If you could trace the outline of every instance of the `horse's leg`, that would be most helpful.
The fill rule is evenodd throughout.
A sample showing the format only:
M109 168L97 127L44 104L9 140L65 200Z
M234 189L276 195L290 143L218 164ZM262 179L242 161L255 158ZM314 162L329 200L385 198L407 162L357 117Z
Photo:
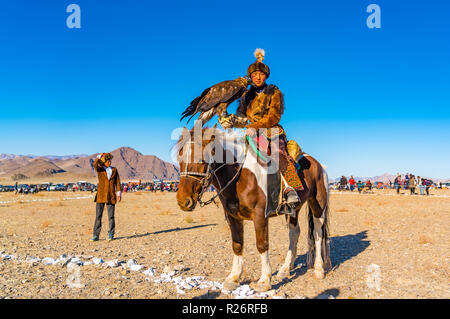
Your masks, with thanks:
M243 267L243 255L242 257L243 249L243 220L237 220L233 217L227 216L227 220L230 227L232 238L232 246L234 255L232 269L230 273L226 278L223 286L225 290L235 290L239 285L239 280L242 273Z
M315 277L318 279L322 279L326 276L324 271L322 255L321 256L322 248L322 227L324 224L324 218L323 216L319 218L313 217L314 229L315 252L314 273Z
M254 289L260 292L267 291L271 289L271 278L272 272L270 264L269 255L269 245L268 222L268 218L265 218L264 209L256 209L254 220L254 224L256 236L256 241L258 252L260 253L261 263L261 275Z
M287 254L283 265L279 270L277 275L279 278L283 278L288 277L290 272L293 268L296 256L297 256L297 246L298 240L300 233L300 227L298 221L298 217L295 218L289 217L289 246ZM298 216L298 212L297 215Z
M308 262L308 267L314 266L314 274L317 279L323 279L325 276L325 271L331 267L331 263L329 254L328 233L328 227L327 222L328 208L327 201L320 203L315 199L308 202L309 243Z

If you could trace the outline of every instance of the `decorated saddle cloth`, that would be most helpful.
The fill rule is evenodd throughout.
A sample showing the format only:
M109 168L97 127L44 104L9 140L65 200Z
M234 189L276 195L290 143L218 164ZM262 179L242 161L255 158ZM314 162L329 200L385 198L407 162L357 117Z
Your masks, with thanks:
M295 161L295 165L290 162L286 171L283 176L280 171L278 161L273 160L271 156L270 144L271 138L261 133L259 136L251 137L247 136L247 142L250 147L250 157L248 162L243 165L251 169L257 178L258 184L265 194L267 199L265 213L266 217L272 215L279 213L283 202L283 192L286 187L286 183L296 188L296 186L302 187L301 182L297 174L297 169L302 169L298 161L302 159L302 151L296 142L292 140L287 142L287 150L289 154ZM284 130L280 130L279 135L284 134ZM270 137L275 138L274 133Z
M265 194L266 198L265 217L277 213L280 202L279 197L282 191L281 187L282 183L281 174L278 166L278 162L273 160L270 156L269 141L261 136L257 137L253 137L246 136L246 140L248 144L248 149L243 166L243 168L247 168L255 175L258 185Z

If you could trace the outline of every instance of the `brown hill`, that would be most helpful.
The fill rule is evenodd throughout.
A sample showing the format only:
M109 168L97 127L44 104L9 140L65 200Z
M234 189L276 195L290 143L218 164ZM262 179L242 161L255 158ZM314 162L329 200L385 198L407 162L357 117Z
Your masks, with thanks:
M26 164L9 171L9 175L16 175L21 174L30 177L41 177L52 176L50 175L64 172L64 170L59 167L49 160L44 158L37 158L29 160Z
M155 178L172 179L179 179L179 169L174 165L164 161L153 155L144 155L137 151L129 147L123 147L111 152L114 157L111 164L116 167L123 178L132 179L143 179L147 180Z
M74 157L66 158L62 157L50 159L46 157L39 157L35 158L27 156L10 156L4 159L0 159L0 176L6 176L11 177L13 174L17 176L22 175L29 177L48 177L58 175L70 174L70 176L90 176L95 177L96 175L92 165L98 153L87 156ZM118 169L121 179L125 181L132 179L150 180L155 178L162 179L179 179L179 171L178 167L170 163L164 161L153 155L145 155L129 147L122 147L111 152L114 157L111 164Z
M13 158L9 158L0 160L0 175L8 175L12 172L22 167L27 164L31 161L31 158L24 156L20 156Z
M179 169L174 165L164 161L153 155L145 155L129 147L122 147L111 152L113 156L112 165L117 168L122 180L137 179L148 180L156 178L161 179L179 179ZM88 173L94 176L96 175L92 165L98 153L89 156L66 160L56 160L53 162L66 171L73 173L84 174Z

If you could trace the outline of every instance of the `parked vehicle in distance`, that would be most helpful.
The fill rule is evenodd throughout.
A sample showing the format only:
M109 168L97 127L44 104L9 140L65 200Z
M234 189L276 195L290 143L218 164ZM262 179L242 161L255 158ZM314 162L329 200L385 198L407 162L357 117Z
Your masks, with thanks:
M66 190L66 186L65 188L64 184L52 184L54 185L50 185L49 190L50 191L64 191Z
M79 191L92 191L96 190L96 185L90 183L85 181L78 181L77 184Z
M74 191L74 189L75 183L68 183L64 186L66 187L66 191Z
M39 190L42 191L48 191L50 186L51 185L53 184L49 182L47 183L43 183L39 185Z
M17 188L18 192L19 193L24 194L28 194L30 190L30 186L27 184L19 184Z
M15 190L14 186L10 185L5 185L1 188L1 192L11 192L15 191Z
M89 183L85 181L78 181L77 184L79 191L86 191L87 186Z
M37 184L31 184L30 187L30 193L37 193L39 190L39 185Z

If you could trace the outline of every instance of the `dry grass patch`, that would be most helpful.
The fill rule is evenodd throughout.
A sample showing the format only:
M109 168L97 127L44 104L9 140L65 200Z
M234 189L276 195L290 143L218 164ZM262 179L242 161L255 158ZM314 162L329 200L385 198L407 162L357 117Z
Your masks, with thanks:
M54 201L49 203L48 206L51 207L60 207L64 206L63 202L61 200L59 201Z
M363 222L364 225L367 226L371 227L376 226L376 222L371 219L365 219Z
M8 228L6 232L6 235L10 237L16 236L15 235L15 233L13 229L9 228Z
M53 222L50 220L47 220L43 221L40 227L42 229L44 229L51 225Z
M184 221L189 224L192 223L194 223L194 218L193 220L192 216L189 215L185 217Z
M433 241L429 236L425 235L420 235L419 238L419 243L424 245L425 244L432 244L433 242Z
M162 211L157 214L160 215L164 215L171 216L172 214L171 210L167 210L169 209Z

